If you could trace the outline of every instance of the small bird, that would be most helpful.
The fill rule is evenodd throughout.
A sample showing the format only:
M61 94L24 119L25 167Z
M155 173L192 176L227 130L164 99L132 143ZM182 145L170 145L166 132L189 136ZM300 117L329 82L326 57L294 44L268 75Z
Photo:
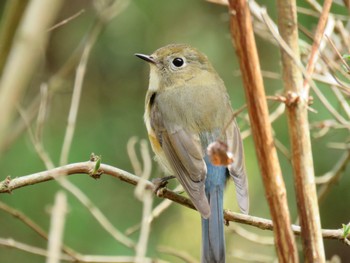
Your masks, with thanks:
M172 44L156 50L152 55L134 54L150 64L150 74L149 85L145 101L145 110L144 119L153 151L156 155L156 159L167 173L174 175L179 181L202 217L202 239L201 262L206 263L217 263L225 262L225 247L223 213L223 191L228 178L232 177L235 184L237 199L241 212L247 214L249 209L248 183L245 169L243 148L239 129L234 119L229 97L223 81L216 72L206 56L192 47L182 44ZM232 156L233 162L223 166L212 165L206 148L212 143L219 140L225 143Z

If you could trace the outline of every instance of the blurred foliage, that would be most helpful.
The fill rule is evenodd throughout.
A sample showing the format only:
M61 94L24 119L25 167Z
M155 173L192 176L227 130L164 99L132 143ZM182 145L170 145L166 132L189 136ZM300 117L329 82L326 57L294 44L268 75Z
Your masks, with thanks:
M127 140L132 136L147 138L143 120L144 98L148 83L148 66L132 54L137 53L152 53L155 49L170 43L188 43L205 53L226 83L234 108L240 108L245 102L240 77L233 73L239 70L229 33L228 22L229 16L225 7L201 1L178 0L174 1L132 0L124 11L109 23L95 45L88 63L76 129L69 159L70 163L87 160L91 152L101 155L103 162L133 172L126 151ZM66 1L57 21L58 22L84 9L84 14L62 26L53 30L46 55L37 71L22 103L24 109L40 91L40 83L47 80L61 68L80 43L95 20L96 14L91 0ZM140 222L143 207L133 194L134 187L108 176L94 180L85 175L74 175L69 179L82 189L116 226L123 231ZM162 245L172 247L198 258L200 254L200 218L196 212L174 204L152 224L148 255L162 258L171 262L182 262L174 257L158 253L157 246ZM64 239L65 244L84 254L133 255L133 251L117 243L109 234L105 232L86 209L73 197L69 195L69 212L67 216ZM49 211L59 187L54 181L15 190L11 195L0 195L0 200L23 212L45 229L49 229L50 216ZM75 72L64 79L64 84L54 91L44 129L44 145L57 166L65 132ZM27 133L23 133L0 159L1 181L7 176L17 177L46 169L34 150ZM341 228L342 223L347 224L349 219L350 181L348 168L340 183L334 186L324 202L320 205L323 228ZM245 141L246 160L250 183L251 215L270 218L256 159L252 138L248 137ZM321 175L331 169L340 157L341 151L327 148L327 143L345 141L348 135L344 130L334 130L324 137L312 140L316 174ZM0 237L9 237L22 242L45 248L47 243L19 221L0 210ZM280 72L279 48L257 37L262 70ZM253 244L234 234L227 232L227 250L229 256L232 249L274 256L274 248ZM284 155L279 154L288 193L288 197L293 222L297 217L292 173L290 162ZM44 262L43 258L12 249L0 247L0 262ZM337 253L345 261L350 258L350 249L338 241L325 240L327 259ZM285 115L273 124L276 137L289 148L288 129ZM265 78L266 94L282 94L283 88L281 80ZM310 122L332 118L316 98L313 106L319 113L310 113ZM225 198L225 207L237 211L233 186L229 184ZM315 28L318 19L301 14L301 21L310 31ZM275 7L272 1L268 3L262 1L272 18L276 17ZM273 236L268 232L246 227L257 234ZM242 130L248 128L241 116L237 118ZM4 8L6 1L0 1L0 11ZM331 91L320 85L327 96ZM270 103L272 111L279 103ZM340 109L339 103L334 99L332 103ZM131 236L137 242L138 232ZM159 175L155 163L153 171ZM162 200L155 198L156 205Z

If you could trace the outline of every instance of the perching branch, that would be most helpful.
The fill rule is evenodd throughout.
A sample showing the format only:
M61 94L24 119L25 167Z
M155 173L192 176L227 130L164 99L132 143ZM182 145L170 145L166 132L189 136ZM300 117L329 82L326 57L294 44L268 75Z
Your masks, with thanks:
M166 188L160 188L157 192L156 190L157 186L150 182L121 169L105 164L101 164L99 168L95 169L96 162L92 161L88 161L86 162L74 163L59 167L49 170L11 179L9 177L0 182L0 193L10 193L19 188L28 186L52 180L61 176L66 176L80 174L87 174L94 178L98 178L103 174L112 176L122 181L136 186L141 180L142 180L146 189L152 191L156 191L155 194L159 197L166 198L184 206L196 210L190 199ZM224 218L227 222L231 221L253 226L265 230L273 230L277 233L277 230L273 229L273 224L271 220L233 212L226 210L224 212ZM342 229L330 230L322 230L323 238L331 239L344 240ZM291 229L296 235L300 235L300 226L292 225Z

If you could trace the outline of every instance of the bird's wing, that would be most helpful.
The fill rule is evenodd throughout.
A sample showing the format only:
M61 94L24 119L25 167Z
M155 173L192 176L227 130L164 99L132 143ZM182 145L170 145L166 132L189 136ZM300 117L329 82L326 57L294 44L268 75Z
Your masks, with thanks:
M204 218L208 218L210 215L210 207L205 194L205 179L207 170L201 145L199 136L193 133L186 131L183 127L169 123L164 124L161 113L158 110L156 105L152 106L150 122L153 129L170 166L192 201L194 205Z
M246 176L244 157L244 152L241 138L239 129L236 121L233 121L227 129L226 134L228 149L233 155L233 163L228 166L228 170L234 181L236 189L237 200L242 213L248 214L249 210L249 202L248 185L247 174Z

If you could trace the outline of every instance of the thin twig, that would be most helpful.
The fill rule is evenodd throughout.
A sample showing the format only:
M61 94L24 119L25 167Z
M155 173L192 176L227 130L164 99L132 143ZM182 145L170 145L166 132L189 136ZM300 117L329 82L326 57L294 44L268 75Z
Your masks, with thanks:
M244 262L264 263L269 263L273 262L273 258L271 256L267 256L265 255L252 253L251 251L247 252L247 251L238 250L234 250L233 252L229 254L229 258L230 257L241 260Z
M350 72L350 67L345 60L341 55L340 53L331 39L326 35L327 40L328 40L331 45L333 49L336 53L338 57L342 62L344 66L345 68L346 66L347 71Z
M42 83L40 87L40 102L37 119L36 124L35 137L37 141L41 141L43 133L43 130L47 114L47 111L49 103L49 96L48 87L47 83ZM28 126L31 120L28 120Z
M320 14L321 14L322 10L322 7L317 1L313 0L306 0L306 2L310 4L311 7Z
M274 143L277 149L290 161L291 161L291 155L288 148L276 137L274 139Z
M50 157L44 148L41 142L37 140L33 133L28 119L25 113L22 108L18 106L18 111L23 121L27 127L28 133L31 141L39 157L43 162L46 166L47 169L51 169L54 168L54 165Z
M109 263L135 263L135 257L131 256L116 256L94 255L80 255L76 258L72 258L64 254L59 258L63 261L73 262L88 263L102 263L100 262ZM29 245L16 241L12 239L8 239L0 238L0 246L8 247L9 248L13 248L30 253L31 254L47 257L48 254L46 250L44 249ZM159 259L146 257L144 263L170 263L167 261L161 260Z
M314 70L315 64L318 58L319 49L324 33L328 18L328 17L332 3L332 0L325 0L323 6L323 7L318 23L314 38L314 41L311 49L311 53L306 69L306 71L308 75L312 75L312 74ZM305 78L303 86L304 85L305 92L309 93L308 92L309 86L309 82Z
M320 12L311 10L311 9L298 6L297 8L297 12L301 14L303 14L318 18L320 17ZM336 14L332 14L332 16L336 19L346 21L348 21L349 17L345 15Z
M34 231L40 236L46 240L48 240L48 234L38 225L27 216L20 211L17 210L9 206L2 202L0 202L0 209L18 219ZM62 245L62 251L77 261L77 256L76 258L77 253L70 248L64 245Z
M73 92L68 118L68 122L62 148L60 158L60 165L66 164L68 161L68 157L74 134L80 100L82 89L84 79L88 60L92 49L97 40L98 37L104 28L106 23L122 12L126 7L128 5L128 1L94 1L95 6L98 12L97 14L97 18L85 41L82 53L79 64L76 71L76 75Z
M51 31L66 24L72 20L73 20L85 12L85 10L83 9L79 11L73 15L56 24L48 29L47 31Z
M40 248L30 245L16 241L10 238L6 239L2 238L0 238L0 246L4 246L10 248L14 248L23 251L33 254L45 257L49 256L48 255L47 251L44 249ZM61 255L61 258L59 259L64 260L74 262L75 259L73 259L69 256L65 255Z
M316 183L321 183L323 184L318 191L318 197L319 203L323 201L328 192L330 191L331 187L339 181L347 166L350 161L350 151L346 151L339 160L331 171L324 175L320 177L316 177Z
M262 14L261 14L267 26L271 32L273 36L282 48L294 62L299 69L303 74L306 79L308 80L309 84L313 89L313 90L325 107L339 122L343 124L347 124L347 122L344 118L344 117L339 114L329 102L327 99L321 92L317 87L312 79L309 75L304 67L299 60L297 60L292 51L290 48L280 36L277 31L275 31L270 17L267 14L265 9L261 10ZM308 101L308 99L305 95L306 93L304 92L298 95L303 97L300 98L307 101Z
M176 249L169 247L163 246L159 246L157 249L159 252L171 255L176 257L187 263L198 263L198 261L186 252L180 251L177 249Z
M165 199L159 204L155 207L149 216L147 220L151 223L158 217L174 203L171 200L167 199ZM126 235L130 235L133 233L137 231L141 228L141 224L137 224L133 226L128 228L125 232ZM184 190L183 189L181 185L178 185L175 189L171 190L174 192L178 192L182 190Z
M138 140L137 137L134 136L130 138L127 143L127 150L128 156L134 171L135 175L141 176L142 171L141 164L138 158L135 150L135 146Z
M340 104L342 107L348 118L349 120L350 118L350 107L342 92L340 92L340 90L335 87L332 87L332 90L340 103Z
M249 231L242 227L236 224L230 224L230 230L249 241L250 241L257 244L264 245L268 245L270 246L275 245L273 237L262 236Z
M69 111L68 122L64 139L61 152L60 161L60 165L65 165L68 161L68 157L74 134L77 117L80 100L86 69L87 63L93 46L102 30L103 26L101 23L96 23L93 28L90 32L85 44L81 58L78 67L76 71L76 75L71 103L70 109Z
M116 240L127 247L134 248L135 244L133 240L125 236L121 231L117 229L96 205L87 196L84 192L68 180L60 180L60 185L65 189L75 196L79 201L81 203L88 209L91 214L97 221L102 227L108 233ZM90 170L90 174L94 170ZM94 169L94 167L91 168Z
M285 103L280 103L276 109L269 115L269 119L270 123L272 123L276 121L279 117L283 116L285 109ZM244 130L241 132L241 136L243 140L250 136L251 134L251 128L247 128L249 129Z
M67 180L64 176L68 175L63 172L61 174L58 168L58 173L52 175L48 174L45 174L49 176L44 181L55 179L62 187L68 191L80 201L90 212L94 217L108 233L112 235L116 240L128 247L133 248L135 245L133 241L124 235L117 229L113 225L101 211L81 190L72 183ZM55 170L54 165L52 161L44 149L41 143L37 141L31 131L30 127L28 127L28 131L33 144L39 156L43 161L48 170ZM95 167L91 167L87 173L93 175L91 176L99 176L91 174ZM19 112L20 112L25 122L27 122L23 112L19 108ZM40 176L39 174L39 178L35 178L34 181L37 179L41 180ZM11 193L11 190L7 191ZM1 189L1 183L0 186Z
M108 233L112 235L116 240L128 247L133 248L135 245L133 241L124 235L116 228L113 225L95 204L87 197L85 193L72 183L63 176L68 174L59 173L46 180L56 179L60 185L78 199L90 212L94 217ZM24 120L28 126L28 130L30 137L38 155L43 161L47 169L51 170L55 170L54 165L52 161L44 149L41 143L36 140L31 130L21 109L18 109ZM94 171L94 167L87 173L90 174Z

